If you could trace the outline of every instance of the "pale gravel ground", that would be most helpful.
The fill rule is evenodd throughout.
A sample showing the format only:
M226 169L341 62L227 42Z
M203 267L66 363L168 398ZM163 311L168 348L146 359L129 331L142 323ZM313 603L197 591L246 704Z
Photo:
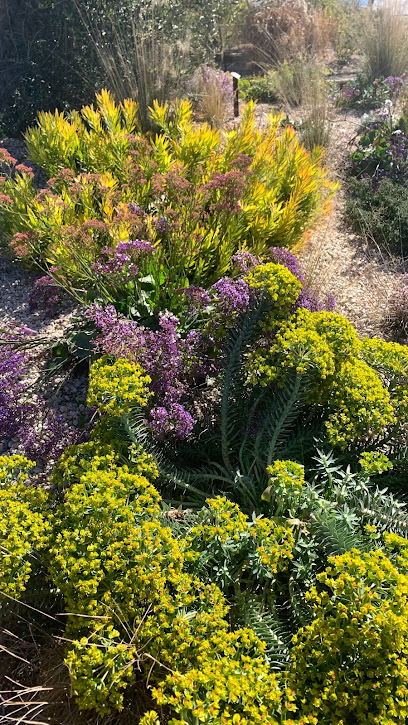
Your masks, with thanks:
M0 258L0 330L12 333L27 327L38 337L50 344L62 338L71 325L71 318L76 309L67 301L57 316L51 317L41 310L29 311L29 296L39 275L31 274L18 263ZM58 385L64 381L65 373L59 374L50 386L45 387L43 382L47 345L41 345L38 349L38 353L31 367L27 382L31 391L31 400L38 393L47 397L52 408L63 415L69 425L76 426L86 410L85 402L87 387L86 374L71 377L57 392ZM21 452L17 440L12 440L9 446L0 443L0 452ZM39 419L38 428L42 424Z
M394 258L379 250L373 242L358 236L349 227L345 212L345 191L341 187L335 194L331 212L312 233L299 252L307 277L314 288L327 292L331 291L335 296L337 303L336 311L346 316L356 327L359 334L383 336L382 324L388 307L388 298L399 285L406 268L404 261ZM325 162L330 171L331 178L343 184L345 170L349 154L352 150L357 128L361 114L351 111L338 111L333 113L333 124L330 147L327 152Z

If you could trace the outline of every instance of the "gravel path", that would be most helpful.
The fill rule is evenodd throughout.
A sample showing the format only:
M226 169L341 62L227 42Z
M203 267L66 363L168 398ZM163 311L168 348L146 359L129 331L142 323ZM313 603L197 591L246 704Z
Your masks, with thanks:
M407 264L379 250L374 243L353 233L348 224L345 212L345 193L342 187L335 194L331 212L305 242L299 254L305 268L307 280L316 291L333 292L337 302L336 311L346 316L356 327L360 334L382 336L382 325L388 306L388 298L399 285ZM343 183L348 157L353 147L353 143L361 114L351 111L337 111L334 116L330 147L327 152L326 161L331 177Z

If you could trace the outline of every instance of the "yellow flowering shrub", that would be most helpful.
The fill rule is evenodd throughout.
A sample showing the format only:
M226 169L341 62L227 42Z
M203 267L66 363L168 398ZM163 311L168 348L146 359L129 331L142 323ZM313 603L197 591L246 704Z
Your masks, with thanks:
M126 460L128 466L131 473L138 474L145 477L150 481L154 481L158 476L158 469L153 456L145 452L141 447L132 444L129 448L128 442L123 438L119 437L109 425L109 419L105 418L97 423L93 429L89 441L67 447L64 451L51 475L51 482L60 486L66 486L79 481L80 477L88 471L109 471L119 466Z
M30 470L37 464L22 456L16 454L9 456L0 456L0 487L6 486L12 484L22 484L26 482L28 478Z
M214 725L262 725L278 725L279 720L274 716L279 708L281 697L277 676L270 672L263 654L263 647L251 631L242 629L224 636L220 656L210 655L214 648L203 657L199 658L198 665L184 674L178 673L169 675L161 686L153 690L153 696L159 705L168 705L178 716L170 720L170 725L196 725L196 723L210 723Z
M272 263L268 263L256 267L248 273L246 280L250 289L263 289L267 291L268 295L274 303L274 310L268 317L269 324L273 325L275 320L283 320L288 317L291 309L298 299L302 286L300 280L283 265Z
M206 500L206 506L199 512L200 522L191 529L183 545L186 551L186 555L192 562L192 568L207 569L209 575L225 592L231 586L235 586L235 594L240 585L234 574L238 568L241 572L247 589L258 590L263 589L265 583L275 579L278 572L286 568L291 557L294 543L293 533L289 527L267 518L254 516L250 519L242 513L238 505L225 498L218 497Z
M108 356L104 356L92 364L89 377L89 385L87 403L89 407L96 405L103 414L117 417L128 412L134 407L139 406L144 407L152 393L148 391L147 386L151 381L150 377L144 374L139 364L130 362L125 359L119 358L111 363Z
M362 359L374 369L377 371L381 378L390 395L391 401L398 419L400 423L408 421L408 348L397 343L387 342L377 338L363 338L362 341L360 354Z
M373 362L373 354L369 355L366 349L369 345L360 341L352 325L342 316L329 312L311 312L302 308L285 324L280 327L271 345L266 349L261 347L250 353L247 366L249 383L264 386L274 383L283 386L290 371L298 376L308 375L309 382L305 402L315 406L322 406L325 413L327 434L331 444L343 449L358 440L384 434L389 427L394 425L403 407L406 392L385 383Z
M136 679L138 670L134 663L150 657L167 666L188 667L203 642L207 642L212 634L228 630L226 603L219 589L213 584L207 585L183 571L184 553L169 529L159 522L160 496L152 484L143 476L133 473L125 466L104 470L96 460L66 492L64 502L57 509L53 517L53 532L48 557L49 576L64 596L66 608L70 613L67 633L70 639L75 637L66 658L70 670L73 689L81 708L93 708L102 713L121 707L124 689Z
M389 461L388 457L381 453L377 452L363 452L359 461L361 468L368 476L372 476L380 474L388 470L393 470L393 464Z
M135 679L135 665L138 661L136 648L114 640L120 633L112 627L104 627L102 622L99 627L94 644L85 637L74 641L65 658L65 663L68 667L70 674L72 691L81 709L93 709L102 714L110 712L112 708L119 710L123 707L123 692Z
M263 493L262 498L268 501L273 497L276 502L282 502L282 505L289 508L291 504L297 501L302 491L305 480L304 466L289 460L275 460L273 464L265 469L269 476L271 483Z
M168 551L159 525L151 521L143 521L138 528L136 517L153 518L160 512L160 496L154 487L142 476L132 474L125 466L111 471L89 471L82 476L79 483L73 485L66 493L64 503L58 508L53 520L53 538L49 553L50 559L50 573L54 582L62 590L69 611L89 615L103 615L111 603L112 591L118 598L118 602L134 613L139 594L135 592L138 570L132 567L133 553L141 555L149 550L149 543L157 530L160 535L158 545L162 550L151 563L153 572L159 567L162 556L167 556L168 567L178 569L181 556L169 537L167 543ZM80 627L83 623L77 618L73 621Z
M24 485L30 470L35 464L33 462L18 455L8 457L0 455L0 596L5 594L18 599L25 590L28 581L32 572L37 552L47 546L50 533L50 527L47 517L47 508L48 494L44 490Z
M154 711L149 711L144 714L139 723L139 725L160 725L160 722L157 713Z
M330 412L326 425L329 439L332 444L344 449L348 444L361 438L374 436L384 433L388 426L396 423L396 417L388 391L383 385L377 373L364 362L354 359L342 364L338 373L332 382L329 406Z
M341 556L330 558L328 568L317 576L318 584L306 595L314 608L314 618L311 624L300 630L293 640L292 661L287 675L288 687L296 691L296 702L300 716L313 716L319 724L365 725L371 723L381 725L396 725L405 722L408 715L408 563L407 548L408 542L395 535L385 535L388 549L397 548L403 552L395 562L383 550L361 553L355 549Z

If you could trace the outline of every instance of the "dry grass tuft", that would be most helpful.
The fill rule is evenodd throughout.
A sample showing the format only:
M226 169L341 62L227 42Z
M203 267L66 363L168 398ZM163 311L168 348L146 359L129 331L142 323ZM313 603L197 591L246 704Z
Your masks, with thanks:
M156 98L161 104L170 99L176 92L180 85L182 73L188 66L190 43L187 33L184 42L169 42L156 17L156 3L154 2L145 7L141 6L135 10L128 9L126 20L126 33L121 30L120 15L112 13L109 17L95 12L95 8L89 9L87 4L80 0L74 0L75 5L91 40L105 74L109 88L114 94L117 100L128 98L136 99L139 104L139 116L143 130L149 129L150 125L149 107Z
M366 30L363 34L362 41L367 73L371 81L378 77L401 76L408 70L408 44L407 5L406 0L382 0L379 6L370 9Z

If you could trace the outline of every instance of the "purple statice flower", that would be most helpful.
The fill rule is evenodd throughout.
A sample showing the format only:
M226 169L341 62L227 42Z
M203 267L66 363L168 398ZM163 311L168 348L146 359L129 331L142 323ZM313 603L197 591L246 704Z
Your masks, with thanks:
M357 88L353 86L344 86L342 90L342 94L344 98L349 98L349 99L360 96L360 90Z
M262 263L261 257L254 255L247 251L240 251L231 257L231 261L236 264L241 273L245 274L249 271Z
M269 248L270 257L271 261L284 266L296 277L298 278L300 282L304 283L304 276L302 270L301 265L297 257L293 253L288 250L284 248L278 247Z
M169 226L167 218L165 216L161 216L153 222L155 227L156 233L161 236L165 235L168 231L169 230Z
M333 294L334 293L327 293L325 296L325 310L330 311L334 311L336 307L336 300Z
M187 84L187 92L196 96L201 96L207 89L215 86L219 91L224 103L232 103L233 95L233 86L231 74L214 68L210 66L200 66L189 80Z
M211 303L211 299L210 295L204 288L191 285L190 286L182 289L183 294L192 305L197 308L201 308L206 306Z
M404 84L404 80L402 77L394 76L388 76L388 77L384 79L383 83L391 90L397 93L399 93L401 90Z
M150 256L155 253L155 248L153 244L144 240L132 240L125 242L119 242L116 247L116 252L126 254L130 256L134 260L139 258L144 255Z
M29 400L27 396L27 377L33 362L33 354L27 351L21 352L13 348L10 335L2 335L0 347L0 442L8 444L15 439L15 443L20 445L25 455L38 462L42 460L47 463L50 459L55 461L61 454L66 446L75 442L78 432L66 424L62 416L52 411L47 411L46 402L43 397L31 394ZM22 336L23 330L19 330L13 338Z
M224 276L211 287L211 291L215 299L216 308L225 322L229 321L233 318L245 311L248 307L250 300L250 292L248 284L242 279L234 280Z
M199 332L191 331L184 338L180 331L179 320L170 313L161 313L158 319L159 327L155 330L142 326L118 313L112 305L103 308L95 303L88 311L86 316L95 323L99 331L95 343L98 350L118 357L123 357L140 364L152 380L150 387L154 394L154 407L168 409L171 420L175 419L176 412L181 412L178 408L172 409L175 404L182 405L181 400L191 400L196 379L207 373L206 352L210 343ZM185 430L180 421L178 431ZM157 426L151 429L157 430Z
M97 262L91 265L92 269L97 276L106 277L110 282L117 283L125 282L131 278L139 275L139 267L137 263L154 253L155 249L153 245L148 242L141 240L131 240L127 242L119 242L116 248L107 247L101 250L101 254L106 258L101 262Z
M297 307L302 307L312 312L328 311L332 311L335 309L336 303L333 293L327 293L322 301L316 292L310 288L306 288L301 291L297 303Z
M129 202L127 206L129 211L134 214L141 217L146 217L147 213L139 206L137 204L133 202Z
M39 309L49 315L53 314L56 310L57 306L61 302L62 290L52 277L46 275L36 280L34 289L31 293L29 299L29 307L30 311L38 310Z
M183 358L189 371L189 376L193 378L201 378L216 372L219 362L208 355L209 348L213 346L215 341L211 333L207 331L206 335L197 330L192 330L187 333L186 337L180 340L180 347Z
M0 339L0 441L9 442L19 431L21 426L33 412L33 404L26 401L25 392L24 375L30 362L30 355L26 352L17 352L7 342L9 336L1 334Z
M20 440L26 456L31 459L36 461L43 460L50 460L57 461L67 446L75 444L79 436L79 431L66 423L63 416L50 409L45 414L44 420L37 428L31 425L23 426L20 432Z
M193 428L195 421L188 411L181 405L181 404L173 403L166 408L162 406L153 408L150 412L149 417L146 421L147 425L157 437L169 436L179 439L185 439L190 433Z
M105 277L112 281L120 282L128 280L130 277L138 275L139 269L136 265L132 263L130 256L126 254L117 253L115 249L111 248L105 248L101 250L101 255L105 256L105 261L101 262L97 262L91 265L91 269L95 273L97 277Z

